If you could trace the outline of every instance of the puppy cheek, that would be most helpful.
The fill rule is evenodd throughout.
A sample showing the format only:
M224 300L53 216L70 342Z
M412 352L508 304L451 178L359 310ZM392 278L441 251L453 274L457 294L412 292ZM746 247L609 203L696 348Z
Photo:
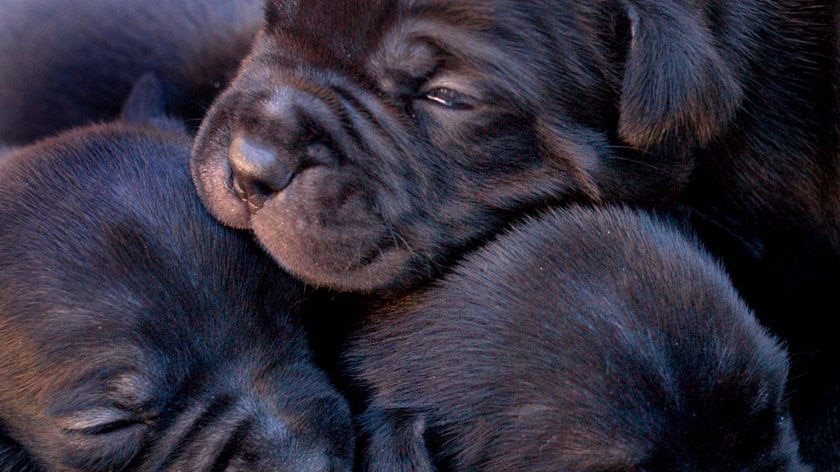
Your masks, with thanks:
M359 251L345 249L340 242L334 245L327 241L306 241L305 237L291 241L273 232L271 224L266 224L266 219L254 218L254 231L257 238L278 264L297 278L315 286L349 292L366 293L395 286L403 282L410 260L410 253L402 250L379 251L376 260L371 263L348 269L337 267L338 262L346 261L346 254L355 254Z
M349 291L366 291L391 285L404 271L408 255L406 251L381 249L384 231L381 221L372 218L356 221L342 220L341 216L329 213L341 213L334 207L311 206L312 201L295 202L289 193L278 195L252 216L251 222L255 237L281 266L299 278L315 285Z

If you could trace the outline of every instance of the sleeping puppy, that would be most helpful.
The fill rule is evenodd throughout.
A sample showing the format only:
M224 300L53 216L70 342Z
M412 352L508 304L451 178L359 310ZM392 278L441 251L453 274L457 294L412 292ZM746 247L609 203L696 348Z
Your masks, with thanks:
M191 188L188 164L190 141L186 136L146 126L121 124L82 128L13 152L2 164L0 195L0 472L40 471L351 471L354 438L348 405L314 363L298 312L303 288L274 265L254 243L221 227L205 212ZM136 121L143 114L130 111Z
M775 212L806 203L820 213L811 190L837 184L820 176L836 173L813 153L815 143L824 142L829 84L823 48L831 22L824 5L795 6L793 0L696 2L636 0L351 0L268 0L265 24L233 84L215 103L204 122L195 147L192 168L199 192L213 213L229 226L251 229L282 266L311 283L347 291L391 289L425 279L517 217L556 202L617 200L656 205L679 198L702 163L704 172L696 204L722 196L751 211ZM777 182L794 183L805 192L780 191ZM706 161L719 167L725 176L707 172ZM773 164L758 165L773 155Z
M261 17L260 0L165 0L152 2L143 0L3 0L0 9L0 76L0 141L19 144L27 143L71 127L115 118L128 92L143 73L154 72L167 86L166 91L171 107L170 112L197 125L212 100L229 81L247 51L259 26Z
M791 420L786 411L784 388L788 367L787 355L756 321L718 265L694 243L653 217L623 209L592 210L576 207L531 221L467 258L451 275L425 293L409 297L367 318L345 351L349 375L365 390L369 409L360 421L366 437L363 470L387 472L460 471L507 472L626 472L631 471L788 472L809 470L799 460Z
M840 402L840 352L832 324L837 314L836 286L840 286L840 160L831 127L832 97L831 61L836 35L836 0L729 0L692 2L673 0L266 0L266 22L233 84L215 103L202 125L191 164L198 191L212 213L228 226L250 229L280 264L309 283L343 291L393 293L428 280L514 221L556 203L624 201L646 206L665 206L685 215L714 254L722 259L747 303L795 350L793 402L809 458L823 461L827 470L840 462L840 414L826 413Z

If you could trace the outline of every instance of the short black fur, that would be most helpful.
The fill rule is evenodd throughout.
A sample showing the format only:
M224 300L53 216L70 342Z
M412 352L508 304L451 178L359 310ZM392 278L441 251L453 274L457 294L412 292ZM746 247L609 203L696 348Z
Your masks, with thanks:
M574 208L532 220L468 257L453 273L422 294L412 295L368 316L344 352L348 373L363 389L368 411L358 419L363 433L362 470L369 472L481 471L486 472L662 472L685 471L722 472L799 472L811 470L801 463L784 390L788 367L786 352L760 325L736 293L723 270L698 245L658 219L631 210Z
M0 164L0 368L0 472L83 470L87 472L128 471L348 471L352 468L354 436L347 403L314 362L299 313L304 287L281 270L250 239L224 229L207 214L192 191L187 162L191 143L187 135L139 124L113 124L79 129L16 151ZM124 116L140 121L171 124L161 116L152 116L157 83L151 75L138 84Z
M840 373L834 365L840 353L832 333L838 312L835 286L840 286L840 161L836 89L837 0L347 0L338 4L328 0L268 1L268 22L233 84L220 96L204 121L192 160L198 191L215 216L230 226L250 229L280 264L307 282L343 291L392 293L444 274L458 259L534 209L580 201L596 203L625 202L683 212L710 250L721 258L750 307L787 342L793 354L792 404L806 457L828 471L840 464Z

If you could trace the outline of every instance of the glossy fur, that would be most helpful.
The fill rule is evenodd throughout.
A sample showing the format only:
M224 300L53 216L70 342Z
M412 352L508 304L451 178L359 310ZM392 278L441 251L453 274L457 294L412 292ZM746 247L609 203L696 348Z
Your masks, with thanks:
M301 285L279 269L253 242L222 227L206 213L192 191L187 163L191 143L185 135L136 124L86 127L14 152L0 164L0 357L0 472L214 471L297 472L350 471L354 442L349 410L324 373L315 366L298 312L303 295ZM137 85L150 87L134 96L154 96L155 82L151 77ZM142 108L125 113L139 122L148 118Z
M735 292L724 272L697 244L655 218L629 210L573 208L534 219L470 256L449 276L424 293L407 298L369 316L353 338L345 354L349 375L363 387L369 411L359 420L366 439L362 471L375 472L476 471L491 472L789 472L810 470L801 464L783 389L789 365L785 351L767 334Z
M267 3L267 23L236 80L209 113L195 149L193 168L198 188L214 214L229 225L252 229L281 264L310 282L347 290L365 290L402 285L435 273L441 263L500 229L509 217L558 200L626 200L656 204L675 199L700 168L705 178L691 188L708 189L709 169L738 171L732 178L745 181L734 204L746 203L768 212L785 210L763 186L780 174L799 180L803 189L828 189L829 180L811 180L821 164L813 154L825 134L826 104L814 100L827 97L826 59L816 60L821 44L814 36L828 32L827 7L805 7L789 0L712 1L689 5L685 2L534 0L519 1L359 0L345 2L276 0ZM460 92L462 106L445 107L425 97L440 86ZM766 160L772 147L787 150L777 163L742 173L749 160ZM804 192L794 199L820 213L820 203ZM783 84L764 84L760 78L778 73L790 76ZM784 64L765 63L768 52L778 50ZM712 196L732 198L726 185ZM778 128L797 129L780 138Z
M832 63L837 31L836 0L665 0L351 0L338 3L326 0L268 1L267 23L231 87L217 100L203 124L193 156L193 173L200 194L214 215L230 226L250 229L281 265L308 282L344 291L395 291L433 277L515 220L548 206L576 201L607 203L617 201L668 208L686 218L732 275L734 283L761 320L784 338L793 352L792 401L806 456L831 471L840 459L840 391L839 350L833 330L839 311L835 288L840 286L840 157L833 127ZM459 93L446 107L435 93L441 86Z

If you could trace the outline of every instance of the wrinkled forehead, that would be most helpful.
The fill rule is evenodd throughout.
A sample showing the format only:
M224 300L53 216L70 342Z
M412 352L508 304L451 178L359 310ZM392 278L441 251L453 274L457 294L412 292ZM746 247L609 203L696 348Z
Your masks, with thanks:
M494 91L517 102L531 103L544 87L545 72L554 56L550 51L555 42L546 28L535 29L533 25L552 10L545 3L528 0L505 1L494 0L350 0L339 2L328 0L301 0L293 1L274 0L268 7L267 48L256 52L268 52L272 62L278 57L284 57L293 63L342 72L366 82L377 82L396 72L422 77L446 60L447 70L455 69L490 80Z
M503 15L495 1L455 0L345 0L338 2L331 0L272 0L267 7L268 31L299 48L305 47L310 53L329 54L333 60L337 59L348 62L358 62L397 32L405 36L439 36L447 32L458 31L465 34L491 30L497 22L511 15Z
M328 0L296 0L292 1L274 0L267 5L266 16L269 30L275 33L293 37L298 41L304 42L311 47L319 47L338 55L355 54L372 46L383 29L398 17L399 2L384 0L347 0L339 2Z

